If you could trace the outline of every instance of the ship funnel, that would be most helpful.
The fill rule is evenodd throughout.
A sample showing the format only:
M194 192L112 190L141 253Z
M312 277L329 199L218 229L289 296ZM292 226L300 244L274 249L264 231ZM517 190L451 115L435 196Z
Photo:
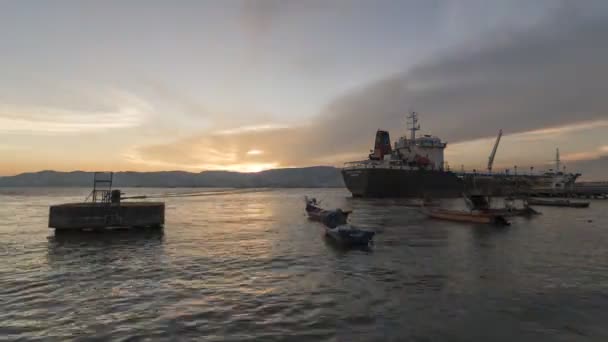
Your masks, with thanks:
M383 160L385 155L390 155L392 151L389 132L381 130L378 130L376 134L374 148L373 153L368 156L372 160Z

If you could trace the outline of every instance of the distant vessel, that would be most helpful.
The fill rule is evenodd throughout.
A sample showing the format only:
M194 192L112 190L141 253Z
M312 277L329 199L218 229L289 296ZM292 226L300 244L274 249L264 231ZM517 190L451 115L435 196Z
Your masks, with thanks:
M559 199L555 200L533 199L528 199L528 204L532 205L551 206L566 207L581 208L585 208L589 207L590 202L572 202L566 199L566 200Z
M354 197L454 197L459 196L463 189L463 180L455 173L444 169L444 150L447 144L437 137L430 135L416 137L416 132L420 129L417 112L412 112L408 117L408 123L410 134L409 139L402 135L392 148L389 132L379 129L376 134L374 149L367 160L346 163L341 172L346 186Z
M575 181L582 175L579 173L564 173L565 167L562 168L560 157L559 148L556 149L555 164L555 168L547 171L538 175L534 175L530 177L532 179L530 192L534 194L551 195L563 195L574 191Z

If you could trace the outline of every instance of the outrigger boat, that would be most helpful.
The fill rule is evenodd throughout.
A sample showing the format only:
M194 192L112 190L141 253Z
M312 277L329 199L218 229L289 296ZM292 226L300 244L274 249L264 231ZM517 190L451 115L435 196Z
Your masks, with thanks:
M344 211L340 209L328 210L323 209L318 206L319 202L314 198L306 198L306 210L310 219L318 221L324 224L326 235L342 245L347 246L366 246L371 243L375 232L357 228L347 223L348 215L352 212L348 211Z
M506 198L504 208L491 208L489 197L481 195L469 195L463 194L464 199L467 206L471 211L478 211L484 213L500 215L506 217L539 215L541 213L532 208L525 202L523 208L516 208L513 204L513 198Z
M551 206L564 207L581 208L585 208L589 207L590 202L570 202L572 201L561 199L553 200L535 199L531 198L527 200L528 205Z
M506 208L497 209L491 208L489 197L481 195L462 194L469 211L459 210L451 210L439 208L426 210L425 214L431 218L438 219L461 222L480 223L502 225L511 225L505 218L504 212L510 209ZM511 211L510 214L515 214L515 211Z
M500 214L506 217L517 216L524 216L528 217L536 215L540 215L542 213L529 206L529 205L525 200L523 203L523 208L516 208L513 203L514 198L505 198L505 208L494 208L490 209L490 212Z
M504 225L510 225L503 215L492 213L477 212L469 211L471 212L455 210L439 209L434 209L426 211L427 216L436 219L440 219L445 220L462 222L479 223L489 224Z
M513 208L509 207L505 208L492 208L487 211L486 212L504 216L504 217L525 216L525 217L536 215L540 215L541 213L533 208L528 206L521 208Z

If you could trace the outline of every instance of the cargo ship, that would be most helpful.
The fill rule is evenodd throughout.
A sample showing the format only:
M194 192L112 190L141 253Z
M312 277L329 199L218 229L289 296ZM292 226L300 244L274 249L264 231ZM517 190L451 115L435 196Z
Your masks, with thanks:
M456 197L461 195L464 189L464 182L463 177L444 168L444 150L447 144L438 137L430 135L416 136L416 132L420 129L417 113L413 112L408 117L408 122L410 137L402 136L395 143L393 148L388 131L380 130L376 132L374 148L369 155L367 160L346 163L341 171L346 186L354 197Z
M487 172L454 172L444 166L444 151L447 144L438 137L430 135L415 136L420 129L417 113L413 112L408 117L408 128L411 137L401 136L392 147L388 130L377 130L374 147L366 160L345 163L341 171L345 185L354 197L407 197L418 198L433 197L437 198L448 197L460 197L463 193L473 191L490 195L524 195L545 194L558 195L571 191L580 173L567 173L560 170L559 150L557 150L555 170L534 174L511 173L507 170L503 173L493 173L492 168L494 159L502 134L500 130L488 162Z

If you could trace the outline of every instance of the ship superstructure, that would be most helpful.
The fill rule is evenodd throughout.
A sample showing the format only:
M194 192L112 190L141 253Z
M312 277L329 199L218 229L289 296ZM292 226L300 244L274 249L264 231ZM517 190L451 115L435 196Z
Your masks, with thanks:
M444 162L444 153L447 143L441 141L438 137L430 135L424 135L420 137L416 137L416 131L421 130L418 121L418 115L415 111L408 116L409 122L410 138L402 136L391 146L390 136L388 131L382 130L377 130L374 149L372 150L368 160L348 163L346 167L366 164L378 167L384 166L389 167L399 166L406 169L419 170L443 170Z

